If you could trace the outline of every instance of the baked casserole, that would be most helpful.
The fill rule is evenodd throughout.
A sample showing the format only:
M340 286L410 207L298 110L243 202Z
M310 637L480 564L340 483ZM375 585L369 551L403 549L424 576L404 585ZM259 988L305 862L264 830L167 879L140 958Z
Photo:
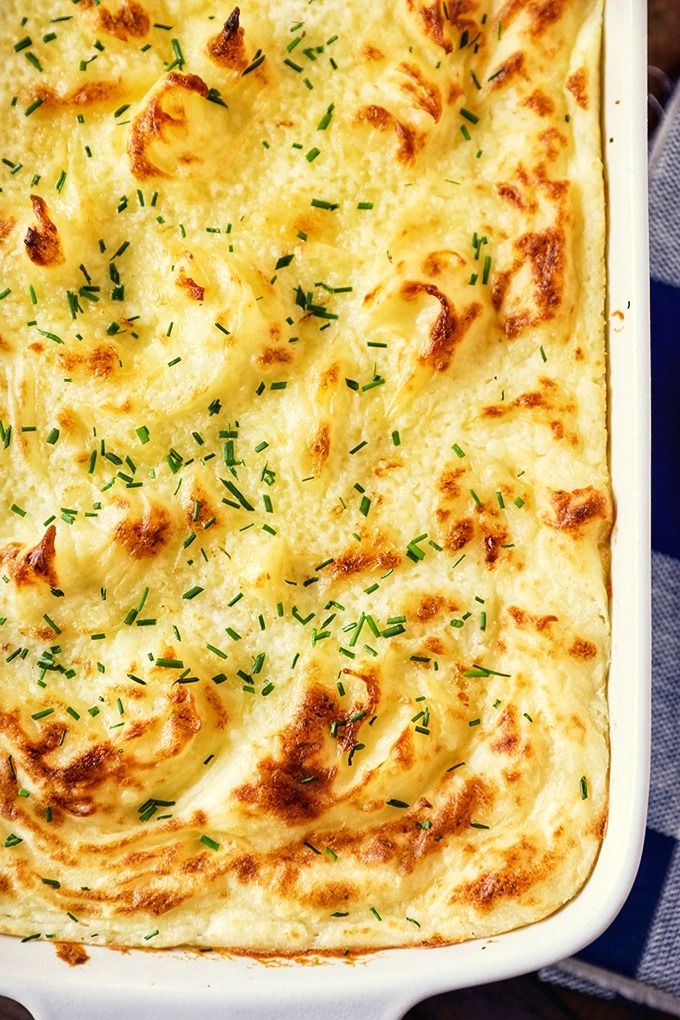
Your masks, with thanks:
M545 917L577 894L593 867L607 818L608 539L611 519L607 456L604 320L604 208L599 120L600 0L245 1L230 11L209 0L7 0L0 11L2 157L0 203L0 647L0 930L27 938L152 947L189 945L265 953L341 951L486 937Z

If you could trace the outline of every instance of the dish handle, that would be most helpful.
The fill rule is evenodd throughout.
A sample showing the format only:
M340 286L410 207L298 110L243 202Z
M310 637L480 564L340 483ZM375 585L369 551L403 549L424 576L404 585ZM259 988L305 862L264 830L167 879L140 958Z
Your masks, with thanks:
M113 1020L129 1020L141 1016L148 1020L230 1020L288 1020L291 1016L298 1020L346 1020L349 1015L355 1020L401 1020L414 1001L402 991L397 996L391 988L359 993L350 989L339 998L304 997L304 989L295 1000L279 997L276 1002L253 996L252 1001L245 1001L239 996L197 1000L193 995L185 999L169 995L167 990L145 988L137 992L129 987L109 988L52 986L49 991L30 998L22 997L34 1020Z

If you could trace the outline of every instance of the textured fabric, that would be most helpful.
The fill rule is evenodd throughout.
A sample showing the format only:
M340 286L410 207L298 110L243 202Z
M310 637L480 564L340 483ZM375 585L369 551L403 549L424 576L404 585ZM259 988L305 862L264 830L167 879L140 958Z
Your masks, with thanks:
M680 599L680 401L677 393L680 376L680 91L678 87L650 160L650 214L652 345L652 508L653 708L651 784L646 836L640 869L630 895L619 916L601 937L570 960L540 972L544 979L606 998L619 995L680 1017L680 696L680 623L677 615Z
M650 248L651 274L654 279L673 285L680 286L680 241L678 233L680 222L679 193L680 167L680 87L678 87L660 127L651 153L649 190L650 210Z

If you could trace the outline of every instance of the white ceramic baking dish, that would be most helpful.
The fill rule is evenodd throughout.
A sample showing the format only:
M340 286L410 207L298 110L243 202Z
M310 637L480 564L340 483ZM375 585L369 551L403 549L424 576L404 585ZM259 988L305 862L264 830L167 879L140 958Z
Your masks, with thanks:
M296 962L263 963L243 958L210 957L171 951L123 953L104 949L91 949L88 965L71 969L58 959L51 944L0 937L0 992L22 1002L38 1020L123 1020L144 1015L148 1020L281 1017L371 1020L395 1020L416 1002L442 991L503 979L541 967L573 953L597 937L614 918L626 898L638 866L645 825L650 731L649 462L649 337L646 172L646 0L607 0L604 39L603 137L608 191L608 332L610 363L611 465L616 506L612 567L613 654L609 685L611 724L610 814L608 828L595 869L579 895L563 909L539 923L493 938L437 949L388 950L349 962L333 958L313 965Z

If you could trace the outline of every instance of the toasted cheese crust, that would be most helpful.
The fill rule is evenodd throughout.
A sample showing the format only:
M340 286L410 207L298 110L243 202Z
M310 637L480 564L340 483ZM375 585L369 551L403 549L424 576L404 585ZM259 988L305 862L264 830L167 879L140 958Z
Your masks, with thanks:
M428 0L244 3L230 10L204 0L5 0L1 13L0 318L0 930L26 937L155 947L188 944L275 954L445 943L498 933L545 917L578 893L593 866L607 818L608 538L612 515L607 465L602 173L598 119L601 0Z

